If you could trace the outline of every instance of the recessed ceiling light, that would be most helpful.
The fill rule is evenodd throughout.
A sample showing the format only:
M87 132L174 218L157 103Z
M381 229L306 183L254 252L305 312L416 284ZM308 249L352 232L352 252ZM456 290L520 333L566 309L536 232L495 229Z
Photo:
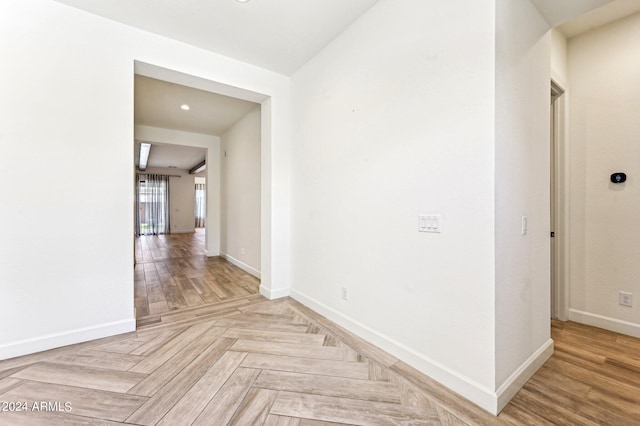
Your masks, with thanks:
M190 110L190 106L186 104L182 104L184 105L181 105L181 109L186 111Z
M246 3L250 0L236 0L237 2L242 3Z

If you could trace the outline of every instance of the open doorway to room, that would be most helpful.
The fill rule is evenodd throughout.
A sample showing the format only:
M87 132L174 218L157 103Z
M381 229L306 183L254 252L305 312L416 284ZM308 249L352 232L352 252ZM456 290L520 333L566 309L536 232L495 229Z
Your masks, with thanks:
M260 104L141 75L135 75L135 157L136 179L135 302L138 324L150 324L184 309L203 309L221 302L259 294L261 259L261 110Z
M198 187L204 189L206 183L205 170L194 174L194 166L203 163L206 156L206 148L190 147L144 141L135 141L136 175L136 226L135 231L136 235L159 235L181 233L192 233L198 228L205 228L205 207L198 205ZM148 155L141 168L140 153Z
M565 169L566 158L564 154L565 145L564 141L565 91L559 84L552 80L550 94L551 105L550 110L550 242L550 310L552 319L567 320L567 296L565 292L565 245L567 240L565 215L566 209L564 180L566 176Z

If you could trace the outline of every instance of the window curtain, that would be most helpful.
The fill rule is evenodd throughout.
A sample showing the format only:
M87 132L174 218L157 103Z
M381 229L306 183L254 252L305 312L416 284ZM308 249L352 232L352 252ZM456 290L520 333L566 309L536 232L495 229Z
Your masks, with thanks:
M156 235L169 233L169 176L165 175L151 174L136 174L136 229L137 235Z
M195 228L201 228L205 227L206 207L206 199L205 184L195 184Z

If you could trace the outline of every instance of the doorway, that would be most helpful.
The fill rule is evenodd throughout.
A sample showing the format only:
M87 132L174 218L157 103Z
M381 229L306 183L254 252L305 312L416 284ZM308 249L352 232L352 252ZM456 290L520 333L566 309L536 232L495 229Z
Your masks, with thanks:
M568 295L566 291L565 262L568 258L566 251L567 234L566 215L565 180L567 176L566 170L565 143L565 89L556 82L552 80L550 90L550 237L550 313L551 319L557 319L563 321L567 320Z
M204 158L206 182L199 182L197 174L195 184L191 186L192 198L190 207L180 206L180 212L188 210L195 215L191 224L191 232L198 243L202 242L206 256L199 270L207 272L202 278L194 271L185 281L180 274L173 276L173 282L183 287L180 293L185 301L166 292L154 296L156 305L148 304L148 314L160 314L162 310L180 309L185 303L189 306L217 302L232 297L245 296L244 292L256 293L263 290L261 275L264 245L264 219L270 216L261 204L270 192L270 179L261 179L267 157L260 153L269 152L270 132L270 98L238 89L232 90L217 83L136 62L135 77L135 138L148 142L154 147L174 144L192 148L207 148ZM248 287L222 288L218 284L228 281L228 277L207 281L207 277L215 276L211 268L222 265L221 258L240 269L243 280L236 280ZM233 208L237 204L252 211L250 226L241 226L241 235L224 221L226 216L241 217ZM184 250L185 242L172 234L162 238L168 248ZM159 281L170 271L169 260L160 266L162 273L154 274L150 265L143 265L149 269L152 283ZM238 167L246 167L252 173L239 173ZM176 217L176 207L171 208L171 217ZM194 165L189 171L190 176L197 169ZM247 183L247 174L255 179ZM183 181L185 176L173 180ZM240 202L230 203L240 197ZM225 271L234 269L227 265ZM179 155L170 155L175 160ZM206 227L206 233L200 231Z

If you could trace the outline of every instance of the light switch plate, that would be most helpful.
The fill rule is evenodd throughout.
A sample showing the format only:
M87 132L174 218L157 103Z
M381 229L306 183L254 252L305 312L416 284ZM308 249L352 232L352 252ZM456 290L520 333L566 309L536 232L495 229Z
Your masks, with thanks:
M419 221L418 225L419 232L436 233L440 233L442 226L442 219L441 215L429 214L419 214Z

